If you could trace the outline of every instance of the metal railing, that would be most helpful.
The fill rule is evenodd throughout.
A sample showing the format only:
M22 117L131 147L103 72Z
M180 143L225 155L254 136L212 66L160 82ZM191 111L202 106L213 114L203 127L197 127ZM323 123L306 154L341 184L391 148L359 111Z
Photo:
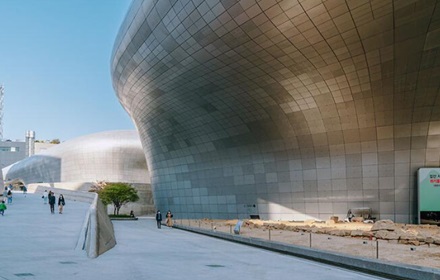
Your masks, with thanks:
M245 237L256 238L299 246L307 247L322 250L341 253L354 256L383 260L400 263L416 265L428 267L440 268L440 246L436 245L426 244L418 246L398 243L397 240L377 240L371 237L360 238L350 237L344 237L333 235L300 231L283 230L266 227L250 227L243 225L240 230L240 235ZM208 220L180 219L175 221L175 224L186 227L203 229L205 230L234 234L234 229L235 225Z

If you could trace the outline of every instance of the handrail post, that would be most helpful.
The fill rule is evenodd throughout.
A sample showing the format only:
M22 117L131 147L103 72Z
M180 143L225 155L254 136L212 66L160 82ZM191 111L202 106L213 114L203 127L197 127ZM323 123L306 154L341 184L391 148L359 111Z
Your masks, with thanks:
M380 241L376 240L376 259L379 259L379 242Z

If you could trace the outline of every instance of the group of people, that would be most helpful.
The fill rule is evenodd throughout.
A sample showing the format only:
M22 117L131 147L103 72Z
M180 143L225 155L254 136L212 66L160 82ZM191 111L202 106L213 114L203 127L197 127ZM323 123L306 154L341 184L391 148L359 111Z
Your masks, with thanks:
M9 186L5 186L4 189L3 194L3 198L0 203L0 214L4 217L4 213L7 208L6 203L7 201L7 204L12 204L12 187L11 185ZM44 203L45 204L49 203L51 213L54 214L55 210L56 199L55 194L51 191L47 192L47 190L45 190L42 196ZM58 206L59 214L62 214L65 204L65 200L63 194L60 194L58 198ZM23 193L26 197L27 189L24 185L23 188Z
M42 197L44 204L49 204L51 213L54 214L55 212L55 205L57 201L55 194L51 191L44 190ZM58 198L58 208L59 214L62 214L65 204L65 200L63 194L60 194ZM3 197L7 199L8 204L12 203L12 193L10 188L6 187L5 188L3 193ZM169 209L165 216L166 220L166 226L171 227L173 226L173 220L172 222L173 215ZM157 226L160 230L162 222L162 214L159 209L156 214ZM4 212L7 208L5 199L3 199L0 204L0 214L4 216ZM134 217L134 211L130 211L130 216ZM23 189L23 194L26 194L27 189Z
M51 191L47 192L47 190L45 190L42 196L44 203L45 204L49 203L51 212L53 215L55 210L54 210L56 202L56 198L55 194ZM65 204L65 200L63 194L60 194L58 198L58 206L59 214L62 214Z
M173 215L169 209L165 216L166 218L166 224L168 227L172 227L173 225L172 221ZM157 226L160 230L161 227L162 221L162 215L159 209L156 214L156 218Z
M7 185L9 186L5 186L2 194L3 196L0 205L0 213L3 217L4 215L4 213L7 208L6 203L8 204L12 204L13 193L12 192L13 187L12 184ZM27 190L25 186L23 186L23 189L26 189L27 192ZM26 194L25 192L24 190L24 194Z
M12 202L12 186L6 186L4 187L3 196L3 201L6 202L6 200L8 204L11 204Z
M0 213L3 217L4 215L4 213L7 208L6 203L11 204L12 204L12 185L8 185L10 186L5 186L3 192L3 197L0 204Z

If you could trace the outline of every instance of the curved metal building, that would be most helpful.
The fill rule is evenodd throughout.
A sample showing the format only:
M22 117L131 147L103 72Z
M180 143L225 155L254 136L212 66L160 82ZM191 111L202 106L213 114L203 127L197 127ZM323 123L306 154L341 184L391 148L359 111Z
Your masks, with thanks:
M115 182L140 183L146 184L150 181L148 172L139 137L135 131L122 130L120 131L108 131L96 133L76 138L62 143L37 154L20 161L8 167L3 170L5 180L19 180L25 184L36 183L78 182L94 182L98 181Z
M244 1L214 0L147 0L133 2L116 40L112 60L113 84L120 102L133 119L140 134L152 180L152 186L156 206L161 209L171 209L181 217L198 218L242 218L254 214L266 219L300 220L312 218L325 219L332 215L344 216L351 207L370 207L377 218L388 218L398 222L416 222L416 169L426 166L440 166L440 2L435 0L391 1L248 0Z
M40 153L24 159L3 169L2 173L6 182L21 182L26 185L33 184L55 186L62 189L79 190L89 190L91 185L98 181L111 182L122 182L129 183L137 189L140 198L139 202L130 205L131 209L122 209L121 213L135 210L137 214L154 213L150 180L145 158L137 131L131 130L122 130L120 131L107 131L79 137L54 146Z

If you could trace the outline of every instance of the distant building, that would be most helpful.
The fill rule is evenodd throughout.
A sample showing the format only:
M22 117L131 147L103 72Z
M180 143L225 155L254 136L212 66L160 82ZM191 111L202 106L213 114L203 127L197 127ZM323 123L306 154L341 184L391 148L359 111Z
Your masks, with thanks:
M137 189L140 200L136 203L127 205L121 209L121 213L128 213L133 209L137 215L154 213L154 208L149 174L145 157L138 134L133 130L128 131L107 131L84 136L69 140L37 153L37 145L45 143L35 143L36 154L2 169L3 175L7 183L22 183L29 186L33 185L55 187L61 189L88 191L96 182L121 182L128 183Z
M0 162L1 168L3 168L23 159L27 157L26 142L18 141L5 140L0 142Z
M35 131L26 131L25 137L25 141L19 140L12 141L8 139L0 141L0 167L4 168L15 163L33 155L38 154L43 152L47 149L51 147L58 145L45 142L35 142ZM8 178L2 178L6 181L8 181Z
M0 161L1 169L16 162L21 160L34 154L35 148L35 131L26 131L26 141L17 140L13 141L8 139L9 140L4 140L0 141Z
M60 144L56 144L45 142L35 142L34 145L34 153L31 154L31 155L44 153L46 150L55 146L59 145Z
M33 154L34 149L35 131L26 131L26 141L15 140L17 141L8 140L4 140L0 141L0 164L1 168L6 167L27 157ZM8 179L1 177L6 181ZM2 89L0 86L0 92ZM3 184L3 179L1 183Z

